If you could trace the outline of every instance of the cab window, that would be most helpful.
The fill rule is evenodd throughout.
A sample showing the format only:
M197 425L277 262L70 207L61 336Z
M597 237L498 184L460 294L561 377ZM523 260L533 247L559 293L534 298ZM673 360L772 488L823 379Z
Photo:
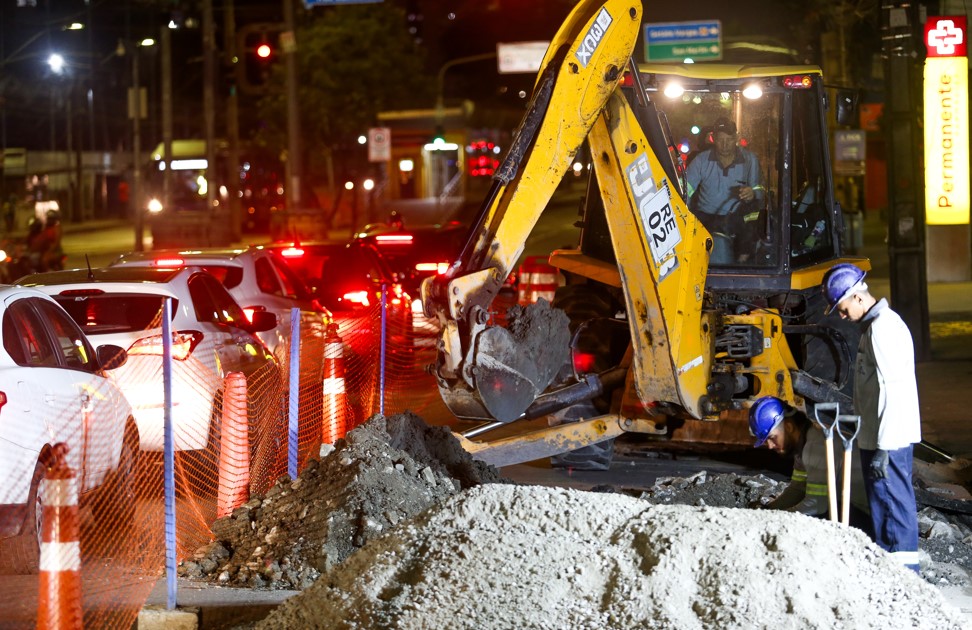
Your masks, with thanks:
M791 184L792 196L791 201L790 232L792 267L802 267L833 258L836 254L834 235L835 231L827 203L826 193L827 189L825 152L820 131L815 90L793 93L793 163Z

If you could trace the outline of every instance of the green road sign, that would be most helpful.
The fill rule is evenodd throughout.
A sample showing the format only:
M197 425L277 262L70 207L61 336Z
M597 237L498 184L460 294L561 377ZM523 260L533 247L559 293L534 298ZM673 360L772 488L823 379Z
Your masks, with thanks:
M645 59L649 62L682 62L689 57L694 61L718 60L722 58L721 22L716 19L707 21L687 22L653 23L644 25L644 41Z

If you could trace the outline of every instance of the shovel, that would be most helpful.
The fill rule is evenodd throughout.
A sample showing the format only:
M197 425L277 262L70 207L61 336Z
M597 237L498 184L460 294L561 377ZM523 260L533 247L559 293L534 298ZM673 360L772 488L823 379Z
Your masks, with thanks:
M833 402L829 403L819 403L815 405L814 411L816 424L822 429L825 437L829 518L831 522L837 522L837 500L834 457L833 450L833 431L839 415L839 403Z
M852 455L853 443L860 429L861 417L856 415L837 415L836 430L842 441L844 449L843 458L841 522L845 526L849 524Z

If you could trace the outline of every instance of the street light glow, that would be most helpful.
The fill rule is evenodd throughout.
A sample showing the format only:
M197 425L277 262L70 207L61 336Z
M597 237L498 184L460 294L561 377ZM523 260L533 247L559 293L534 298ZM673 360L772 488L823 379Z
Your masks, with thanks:
M364 135L359 135L357 139L358 143L362 145L366 144L368 138Z
M59 74L64 70L65 61L62 55L54 53L49 56L48 60L48 64L50 68L54 73Z
M154 46L156 42L153 38L144 38L139 42L139 46L145 47L149 47Z

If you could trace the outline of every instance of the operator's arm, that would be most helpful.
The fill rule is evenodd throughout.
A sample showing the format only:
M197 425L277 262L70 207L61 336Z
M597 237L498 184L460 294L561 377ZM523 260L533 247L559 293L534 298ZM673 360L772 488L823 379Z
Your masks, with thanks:
M742 201L749 202L756 200L760 207L765 199L765 187L762 183L760 167L758 159L753 153L747 150L741 150L746 163L745 176L745 181L741 182L741 186L739 196Z

